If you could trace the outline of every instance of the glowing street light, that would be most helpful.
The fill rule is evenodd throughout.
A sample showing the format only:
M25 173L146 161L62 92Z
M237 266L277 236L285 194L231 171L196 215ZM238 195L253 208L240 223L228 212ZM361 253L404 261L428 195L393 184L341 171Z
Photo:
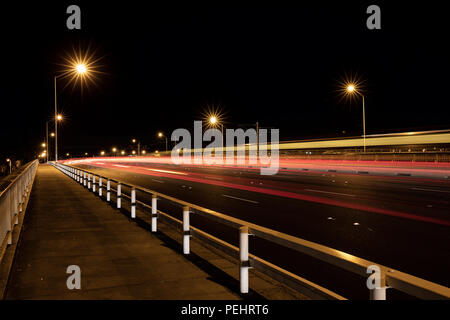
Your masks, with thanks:
M363 136L364 154L366 151L366 139L365 120L365 98L363 94L358 90L356 84L352 83L348 83L346 86L346 93L350 95L355 94L356 94L362 97L363 117Z
M59 161L58 160L58 125L58 121L62 121L62 119L63 119L61 114L57 114L55 118L55 162ZM57 111L56 102L56 76L55 78L55 115Z
M158 135L159 138L165 138L166 146L166 151L168 151L168 142L167 138L164 134L163 132L159 132Z
M57 121L62 120L62 116L57 113L58 106L57 105L57 78L69 78L69 83L79 81L82 87L89 82L92 82L95 78L95 74L99 72L96 68L95 64L99 59L94 60L92 54L88 51L84 52L86 53L76 52L71 56L64 58L65 62L64 66L64 70L59 74L54 76L54 104L55 126L55 161L58 162L58 153L57 149L58 143L57 136L58 138L57 129Z
M220 120L219 122L219 117L213 114L214 115L210 115L208 120L209 124L209 126L214 127L221 127L222 139L222 149L224 146L224 141L223 130L224 132L223 124Z
M125 155L125 151L123 149L121 152L121 155Z
M100 154L102 156L106 155L105 154L105 151L101 151Z
M81 75L86 73L87 72L87 68L85 64L81 63L75 66L76 72Z
M46 143L45 142L40 145L44 148L46 147Z
M135 149L134 151L133 149L132 154L135 155L136 153Z
M12 170L11 165L11 159L7 158L9 159L6 159L6 162L9 162L9 168L10 170L9 169L11 175Z
M138 150L137 155L139 156L141 154L140 149L140 141L138 141L137 140L133 138L132 141L132 143L136 143L137 142L137 148ZM134 152L133 154L135 154Z
M146 154L146 151L144 150L141 151L142 154Z

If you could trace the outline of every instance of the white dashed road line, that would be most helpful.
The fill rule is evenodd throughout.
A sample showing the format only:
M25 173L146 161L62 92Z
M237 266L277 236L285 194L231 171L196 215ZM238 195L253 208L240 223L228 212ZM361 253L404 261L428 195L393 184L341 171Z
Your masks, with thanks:
M221 195L228 198L230 198L234 199L248 202L256 204L260 203L256 201L255 201L242 198L232 196L224 194Z
M346 196L355 197L355 195L342 193L331 192L319 190L309 189L304 189L305 191L314 192L325 193L330 194L341 195Z
M435 192L450 193L450 191L444 190L433 189L419 188L412 188L410 189L415 190L426 191Z

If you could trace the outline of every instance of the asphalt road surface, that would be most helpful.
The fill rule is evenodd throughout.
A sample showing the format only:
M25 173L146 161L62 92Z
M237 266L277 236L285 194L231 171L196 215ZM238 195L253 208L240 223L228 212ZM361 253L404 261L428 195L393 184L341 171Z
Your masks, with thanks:
M109 177L157 191L240 219L331 247L372 261L446 286L450 286L450 231L450 181L404 177L375 176L314 172L281 172L273 176L261 176L258 170L205 167L180 166L169 164L127 163L98 161L75 166ZM314 259L258 239L251 239L250 252L347 297L357 299L367 299L368 293L364 279ZM191 223L228 241L237 245L237 232L194 217ZM181 210L160 201L158 209L180 218ZM392 289L388 289L388 298L406 298Z

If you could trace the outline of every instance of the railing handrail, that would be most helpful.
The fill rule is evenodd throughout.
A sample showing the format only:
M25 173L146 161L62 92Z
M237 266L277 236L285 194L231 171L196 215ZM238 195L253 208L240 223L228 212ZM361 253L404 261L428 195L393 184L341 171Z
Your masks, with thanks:
M6 188L1 191L0 192L0 197L1 199L15 183L19 180L21 176L25 174L30 166L38 160L35 160L31 161L25 165L26 167L10 182Z
M19 217L22 216L25 211L34 179L38 162L38 160L34 160L25 165L23 170L11 181L5 189L0 192L0 262L2 261L8 247L13 244L13 233L20 232L20 226L18 230L13 226L19 224ZM3 295L4 287L0 282L0 300Z
M387 285L391 287L420 298L429 298L433 299L444 298L450 299L450 288L417 277L373 262L332 248L261 226L197 205L161 193L156 191L139 186L103 176L87 170L59 163L57 165L82 171L100 178L109 180L134 189L169 200L189 209L193 209L203 217L210 218L228 226L235 228L248 227L250 233L260 238L308 255L336 266L361 276L368 276L367 268L374 265L378 266L385 279Z

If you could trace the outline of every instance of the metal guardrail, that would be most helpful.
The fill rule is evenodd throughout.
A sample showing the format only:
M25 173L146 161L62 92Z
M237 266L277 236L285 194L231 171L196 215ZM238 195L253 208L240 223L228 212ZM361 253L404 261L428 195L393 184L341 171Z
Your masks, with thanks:
M131 218L136 218L136 206L151 210L151 232L157 232L157 218L161 218L170 223L182 226L183 236L183 254L190 254L190 237L194 236L218 248L240 260L240 293L248 293L249 287L248 268L254 268L293 288L301 291L316 299L333 299L346 300L342 296L279 267L249 253L249 247L248 236L252 235L305 254L361 276L366 277L374 277L374 270L378 270L378 283L370 291L370 298L374 300L386 300L386 288L394 288L410 295L423 299L450 299L450 289L446 287L355 256L344 252L241 220L155 191L99 175L89 171L57 163L54 166L101 197L106 197L106 201L110 202L113 190L115 195L117 208L122 208L122 198L125 197L130 200ZM190 225L190 216L191 212L233 228L239 230L239 248L228 243ZM157 211L157 199L164 199L183 207L183 217L182 221L158 210ZM136 199L136 190L152 196L151 206ZM130 196L123 193L122 186L127 186L130 190ZM114 190L111 186L112 182L117 186Z
M19 215L24 211L24 205L32 185L38 164L38 159L29 163L26 167L4 190L0 192L0 245L1 243L0 252L0 261L2 260L8 245L12 245L12 233L15 225L17 225L19 221Z

